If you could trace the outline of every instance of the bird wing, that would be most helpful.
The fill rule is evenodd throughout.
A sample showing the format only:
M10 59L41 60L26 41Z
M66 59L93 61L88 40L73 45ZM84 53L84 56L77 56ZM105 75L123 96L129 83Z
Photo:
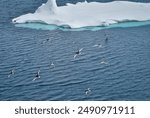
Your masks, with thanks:
M80 52L84 49L82 48L78 51Z
M76 53L74 56L74 60L77 56L77 55Z

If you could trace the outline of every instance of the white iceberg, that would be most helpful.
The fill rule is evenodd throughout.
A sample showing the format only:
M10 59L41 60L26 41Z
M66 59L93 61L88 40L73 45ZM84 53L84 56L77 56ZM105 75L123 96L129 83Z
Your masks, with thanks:
M56 1L57 0L48 0L47 3L41 5L35 12L36 13L29 13L18 17L13 19L12 22L15 23L27 23L32 22L30 23L36 22L37 24L37 22L60 26L68 26L71 28L78 28L92 26L108 26L112 24L129 21L149 21L150 19L150 3L131 2L127 1L116 1L104 3L95 2L91 2L89 3L85 1L86 2L79 2L76 4L68 4L65 6L57 6Z

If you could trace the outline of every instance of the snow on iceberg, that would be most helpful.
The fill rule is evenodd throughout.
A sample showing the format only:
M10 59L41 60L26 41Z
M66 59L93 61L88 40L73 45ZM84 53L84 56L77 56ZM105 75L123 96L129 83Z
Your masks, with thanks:
M77 28L93 26L107 26L123 22L132 21L149 21L150 19L150 3L128 2L130 1L116 1L104 3L95 2L91 2L89 3L85 1L86 2L79 2L76 4L68 4L65 6L57 6L56 1L57 0L48 0L47 3L41 5L35 12L36 13L29 13L18 17L13 19L12 22L15 23L42 23L59 26L67 26L71 28Z

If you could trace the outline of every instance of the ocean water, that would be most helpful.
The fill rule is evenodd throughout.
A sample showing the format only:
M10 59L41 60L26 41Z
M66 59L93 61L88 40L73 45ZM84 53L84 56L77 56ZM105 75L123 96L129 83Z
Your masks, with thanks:
M64 101L75 100L150 100L150 48L150 25L135 27L115 28L92 31L88 30L78 31L46 30L39 30L27 28L16 27L11 22L12 19L23 14L35 11L45 0L16 0L12 1L8 0L1 0L0 3L0 100L60 100ZM68 2L75 3L80 0L60 0L56 2L60 5L63 5ZM77 50L83 48L80 55L74 59L74 55ZM39 69L40 69L40 79L33 81ZM86 95L84 91L90 88L91 92ZM150 2L149 0L138 0L138 2ZM14 74L10 74L12 70L14 70ZM107 35L108 39L107 41L105 34ZM98 48L97 44L101 44ZM53 62L55 66L51 65Z

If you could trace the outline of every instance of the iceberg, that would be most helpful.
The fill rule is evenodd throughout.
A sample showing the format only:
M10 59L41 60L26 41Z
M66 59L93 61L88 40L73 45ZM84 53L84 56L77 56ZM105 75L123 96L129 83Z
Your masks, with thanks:
M116 1L104 3L96 2L90 2L88 3L87 1L83 2L79 2L75 4L71 4L69 3L64 6L57 6L56 1L57 0L49 0L44 4L43 4L33 13L29 13L18 17L13 19L12 22L16 24L38 23L52 25L53 27L55 26L66 27L72 29L76 28L91 27L97 26L106 27L111 27L111 25L127 22L142 22L146 21L146 23L150 24L150 3L131 2L129 1Z

